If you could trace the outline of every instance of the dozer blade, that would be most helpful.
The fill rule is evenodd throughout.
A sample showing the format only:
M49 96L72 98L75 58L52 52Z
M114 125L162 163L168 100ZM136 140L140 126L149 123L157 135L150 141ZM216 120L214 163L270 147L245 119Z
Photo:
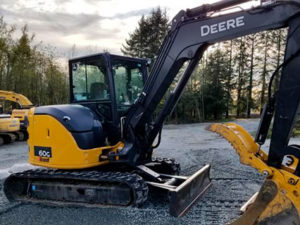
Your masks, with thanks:
M211 181L209 176L210 166L208 165L201 169L191 176L175 189L170 191L170 203L169 210L171 215L176 217L180 217L184 215L188 210L205 192L211 185Z
M248 165L256 169L261 173L265 175L266 179L254 201L248 205L244 214L229 225L300 225L300 186L299 177L295 175L291 172L291 168L284 166L280 169L270 167L266 164L268 156L253 139L249 133L245 129L238 125L233 123L227 123L225 124L212 124L208 129L221 135L232 145L239 155L241 163Z
M161 178L166 181L165 183L151 182L147 182L148 184L157 188L167 190L169 193L169 198L170 202L169 209L170 214L175 217L180 217L184 215L189 209L205 192L211 185L211 180L209 176L210 169L210 165L206 165L194 174L188 177L184 176L179 176L163 174L159 174Z

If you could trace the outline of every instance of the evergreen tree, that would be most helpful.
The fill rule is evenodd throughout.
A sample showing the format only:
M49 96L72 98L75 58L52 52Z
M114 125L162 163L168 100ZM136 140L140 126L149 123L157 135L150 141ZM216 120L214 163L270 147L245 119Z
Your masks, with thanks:
M226 62L224 65L226 71L227 72L223 74L224 78L224 86L226 94L225 93L226 108L225 117L228 118L229 118L229 113L231 109L233 106L232 91L234 88L235 84L233 81L234 76L233 72L233 61L234 53L233 44L234 44L233 40L229 41L228 41L223 44L222 47L224 50L224 57L226 58Z
M272 41L273 37L272 36L272 32L262 32L259 37L261 41L260 45L263 50L262 55L262 66L260 76L261 89L260 92L260 108L262 109L266 101L267 90L269 77L271 71L270 66L270 57L271 59L270 51L272 47Z
M252 96L253 82L254 74L254 70L255 50L255 35L250 35L246 37L246 41L248 44L247 46L250 52L250 56L249 54L250 60L250 66L248 75L249 79L247 90L247 118L250 118L251 116L251 110L253 106Z
M203 87L203 101L205 113L205 119L211 119L209 118L218 119L226 112L226 94L224 82L226 79L229 72L228 63L228 58L226 57L226 53L222 52L219 48L208 56L208 61L203 71L205 78L206 82Z
M52 52L44 49L42 50L32 44L35 35L30 35L26 24L21 30L21 36L15 40L12 38L15 31L15 26L9 26L4 22L3 18L0 18L0 89L3 90L14 91L22 94L26 96L36 105L43 105L64 103L68 102L68 91L69 89L67 81L67 76L56 62Z
M10 70L10 69L11 49L13 45L13 41L12 36L15 30L15 26L10 26L4 22L4 21L3 17L0 17L0 88L4 88L5 82L5 78Z
M286 42L287 30L285 27L284 29L280 29L278 30L272 31L272 39L271 60L272 69L273 71L280 66L281 63L283 62L285 49ZM280 78L281 77L277 75L274 80L273 87L274 90L273 91L277 89L279 85Z
M134 33L129 34L129 38L125 40L125 44L123 44L121 50L123 54L134 57L147 58L154 59L161 45L163 40L167 33L168 29L168 19L165 11L163 11L159 8L153 9L151 13L148 17L142 16L138 23L138 27L132 32Z
M236 116L239 117L242 115L242 112L245 112L246 104L245 92L246 86L245 88L247 78L247 74L245 69L247 68L247 54L246 50L247 50L245 39L245 37L243 37L235 40L237 52L234 59L235 64L236 76L236 90L237 94L236 105Z

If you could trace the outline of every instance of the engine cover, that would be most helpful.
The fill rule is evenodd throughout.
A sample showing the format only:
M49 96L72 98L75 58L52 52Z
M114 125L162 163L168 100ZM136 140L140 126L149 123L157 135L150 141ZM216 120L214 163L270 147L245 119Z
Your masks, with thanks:
M96 117L92 111L88 108L80 105L54 105L52 106L44 106L35 108L34 115L48 115L53 117L59 121L72 135L76 141L78 146L82 149L90 149L102 146L104 145L105 137L102 125L100 121Z

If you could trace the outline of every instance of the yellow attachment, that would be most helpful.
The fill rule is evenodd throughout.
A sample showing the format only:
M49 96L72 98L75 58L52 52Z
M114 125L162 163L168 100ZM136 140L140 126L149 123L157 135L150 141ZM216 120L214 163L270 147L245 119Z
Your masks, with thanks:
M240 156L240 162L256 169L267 177L255 201L246 211L242 216L232 223L232 225L276 224L289 225L296 225L300 224L300 186L299 177L293 174L295 167L295 162L291 165L282 165L281 169L277 169L266 164L268 156L260 147L246 130L240 126L234 123L228 123L224 124L212 124L208 129L219 134L225 138L230 143Z
M19 131L20 129L20 121L18 119L8 118L0 118L0 133L12 132Z
M80 149L72 135L60 122L53 117L48 115L34 115L34 108L30 108L28 115L29 123L28 129L29 137L28 141L29 149L29 162L34 165L39 166L60 169L78 169L94 167L109 163L106 156L109 152L113 151L115 152L123 148L124 144L121 142L113 146L106 146L90 149ZM100 161L100 156L103 156Z

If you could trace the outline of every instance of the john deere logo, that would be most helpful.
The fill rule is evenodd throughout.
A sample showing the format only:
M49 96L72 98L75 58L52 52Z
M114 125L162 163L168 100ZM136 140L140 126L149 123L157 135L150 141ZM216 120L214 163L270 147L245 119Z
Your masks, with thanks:
M244 16L241 16L234 19L230 19L226 21L222 21L222 22L210 25L207 25L201 26L201 36L203 37L212 34L214 34L228 30L244 26L245 25Z

